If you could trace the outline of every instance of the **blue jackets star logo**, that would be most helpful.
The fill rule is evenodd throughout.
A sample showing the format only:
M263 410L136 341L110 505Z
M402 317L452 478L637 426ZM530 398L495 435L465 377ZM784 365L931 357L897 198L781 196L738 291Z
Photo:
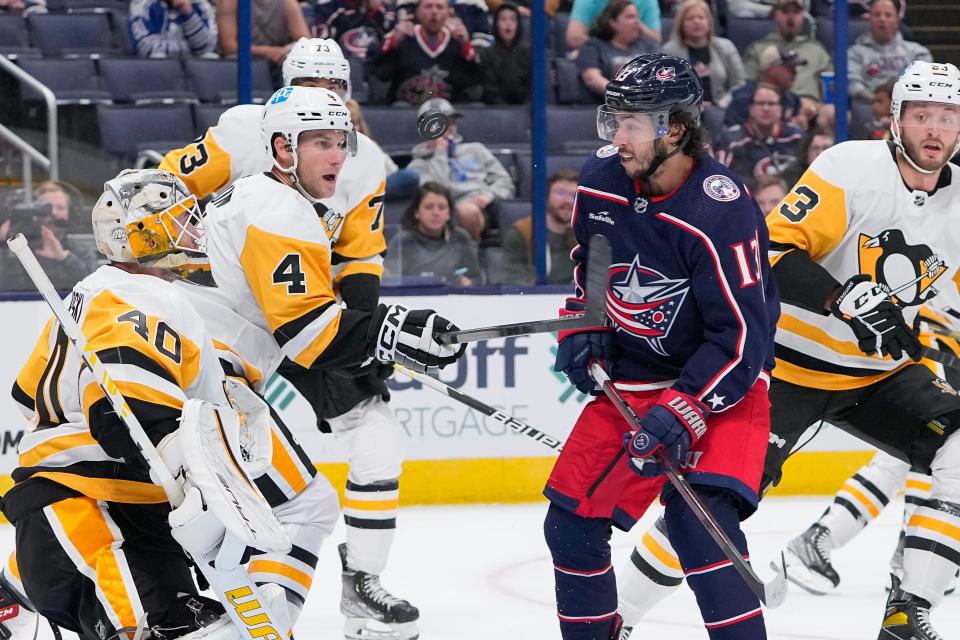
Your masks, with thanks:
M639 264L637 255L631 264L613 264L610 269L610 284L607 296L607 313L615 323L617 330L646 341L655 352L664 356L668 355L661 341L668 336L676 316L689 290L688 279L670 279L657 271Z

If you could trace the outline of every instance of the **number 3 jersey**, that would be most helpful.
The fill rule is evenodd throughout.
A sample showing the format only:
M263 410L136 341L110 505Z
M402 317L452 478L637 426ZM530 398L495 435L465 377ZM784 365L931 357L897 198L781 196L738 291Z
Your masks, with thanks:
M382 254L387 250L383 234L382 204L385 186L385 167L383 153L369 137L358 133L358 147L356 156L346 158L337 181L336 193L321 202L335 214L328 222L328 235L334 248L337 280L352 274L370 274L378 278L382 275ZM263 105L241 105L231 108L222 114L217 124L209 129L202 138L182 148L170 151L158 166L180 177L195 196L204 198L241 178L271 170L273 162L259 133Z
M51 317L12 388L13 399L33 425L19 443L19 467L12 473L17 486L4 496L4 507L22 513L80 493L99 500L130 503L167 503L163 488L150 482L143 469L128 463L133 445L90 369L85 365L57 322ZM222 367L201 318L172 284L153 276L132 274L112 266L103 266L77 284L71 295L70 311L86 338L88 351L96 354L154 444L176 429L185 400L195 398L226 405Z
M639 182L626 174L612 145L601 149L582 168L574 211L573 227L579 245L573 251L578 292L583 289L591 235L602 234L610 240L613 263L609 269L606 305L622 353L613 364L612 376L627 391L671 387L706 402L716 412L734 406L773 365L773 336L779 305L766 260L761 259L768 245L762 214L739 179L725 167L706 155L698 156L684 181L666 196L648 198L641 194Z
M263 173L240 179L217 196L206 208L204 226L206 231L207 251L218 286L204 291L213 301L234 311L248 321L272 334L283 355L304 367L336 368L357 366L365 359L369 342L366 333L372 313L342 307L336 297L332 272L333 252L321 218L328 212L323 205L313 205L294 188L282 184L271 174Z
M960 256L958 168L947 163L934 192L914 191L905 185L896 164L895 147L884 141L851 141L833 147L819 155L781 203L767 217L771 243L770 259L781 290L782 311L776 338L776 377L799 385L824 389L851 389L871 384L911 361L905 356L899 360L862 354L851 327L822 309L833 288L860 273L877 282L900 308L908 325L913 326L921 305L939 297L939 301L956 306ZM800 250L823 268L815 271L805 268Z

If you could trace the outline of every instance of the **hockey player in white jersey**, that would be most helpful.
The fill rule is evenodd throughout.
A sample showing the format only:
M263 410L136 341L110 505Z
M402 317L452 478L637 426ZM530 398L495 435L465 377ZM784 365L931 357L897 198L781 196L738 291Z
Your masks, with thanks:
M218 602L198 595L184 549L199 539L216 540L214 497L198 491L197 484L187 492L203 501L187 500L173 511L128 429L57 320L49 320L13 387L13 399L33 425L18 445L19 467L12 473L16 484L3 497L3 512L15 525L17 550L13 576L0 587L5 616L23 606L33 607L56 625L87 639L123 637L136 631L140 637L230 640L240 637ZM196 480L179 442L185 430L195 428L184 410L189 400L203 400L230 412L223 371L205 326L187 300L169 280L176 276L191 279L210 274L196 199L169 173L166 181L140 185L143 189L106 190L93 211L96 245L111 261L78 283L70 295L70 312L86 339L86 350L96 355L172 474ZM13 624L15 638L33 638L33 628Z
M281 372L310 402L322 431L331 431L347 445L350 470L347 481L344 515L347 530L346 543L340 549L344 569L341 607L348 618L348 636L355 637L358 618L407 624L420 616L415 606L385 591L378 579L386 566L395 531L399 497L399 479L406 441L405 433L386 402L389 396L383 377L376 371L353 379L331 371L305 372L296 367L284 366ZM384 251L382 204L385 182L383 153L367 136L357 133L356 155L347 157L338 176L335 193L320 200L329 209L327 234L330 241L334 291L349 308L369 311L376 309ZM200 140L166 155L160 167L178 174L198 197L205 197L244 176L270 171L274 160L258 134L263 105L242 105L228 109ZM285 85L330 89L345 99L350 93L350 67L334 40L304 38L296 43L282 65Z
M909 518L905 533L902 583L889 596L878 640L942 640L928 617L954 578L960 561L960 399L948 383L918 362L922 347L912 328L920 307L945 290L954 295L960 281L960 237L955 233L960 196L960 171L948 161L960 148L960 73L954 65L917 62L906 68L894 88L892 104L892 141L852 141L837 145L820 155L767 220L771 239L771 261L780 291L782 310L776 337L777 362L771 387L771 443L765 456L764 487L779 481L784 460L806 428L821 418L932 475L930 495ZM633 556L635 570L625 577L619 605L626 623L634 622L683 577L672 567L670 541L654 529Z

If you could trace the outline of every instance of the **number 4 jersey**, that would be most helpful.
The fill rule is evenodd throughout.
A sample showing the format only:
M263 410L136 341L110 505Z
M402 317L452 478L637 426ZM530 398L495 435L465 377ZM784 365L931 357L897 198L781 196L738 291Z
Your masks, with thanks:
M861 273L882 286L901 309L908 325L913 325L920 306L938 296L952 306L956 304L960 256L958 168L947 163L934 192L915 191L906 186L897 168L895 147L884 141L853 141L840 144L820 154L779 206L767 216L771 245L770 259L780 288L782 308L776 339L776 377L799 385L823 389L846 389L862 387L885 377L910 361L906 356L899 360L862 354L849 325L824 311L824 302L836 286ZM823 269L810 265L801 252L805 253Z

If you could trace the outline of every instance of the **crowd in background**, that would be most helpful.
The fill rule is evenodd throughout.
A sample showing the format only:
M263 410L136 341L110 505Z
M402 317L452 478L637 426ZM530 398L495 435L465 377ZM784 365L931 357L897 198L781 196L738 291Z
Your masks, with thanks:
M395 161L387 156L387 206L406 206L400 226L390 232L386 276L403 276L406 283L442 282L454 286L533 283L532 219L528 216L501 230L499 207L516 196L514 178L481 140L463 139L458 104L527 105L531 98L530 6L526 0L318 0L305 6L295 0L253 0L253 54L279 66L297 38L309 36L333 38L370 86L367 102L441 110L452 122L445 136L418 144ZM835 117L829 97L833 57L809 32L815 16L833 14L830 0L747 0L546 0L549 15L569 17L552 54L576 66L580 104L600 104L607 83L627 61L643 53L661 51L691 60L704 87L703 121L709 132L709 152L743 178L765 211L771 209L818 154L833 144ZM904 36L904 4L899 0L850 1L852 19L866 21L866 29L848 50L850 96L856 113L854 138L888 138L891 87L896 76L913 59L931 60L930 51ZM237 51L236 0L131 0L127 25L133 51L144 57L233 55ZM0 232L29 218L56 285L68 288L97 263L91 251L81 251L65 230L71 196L64 185L45 183L37 190L33 210L9 215ZM563 170L550 176L546 221L548 236L548 283L561 284L572 281L569 228L577 175ZM727 17L771 18L772 31L741 50L721 34ZM0 11L45 11L45 0L0 0ZM13 275L20 270L0 260L5 289L22 288ZM361 103L349 103L359 128L375 138L363 121ZM672 29L662 37L664 17L672 18Z

